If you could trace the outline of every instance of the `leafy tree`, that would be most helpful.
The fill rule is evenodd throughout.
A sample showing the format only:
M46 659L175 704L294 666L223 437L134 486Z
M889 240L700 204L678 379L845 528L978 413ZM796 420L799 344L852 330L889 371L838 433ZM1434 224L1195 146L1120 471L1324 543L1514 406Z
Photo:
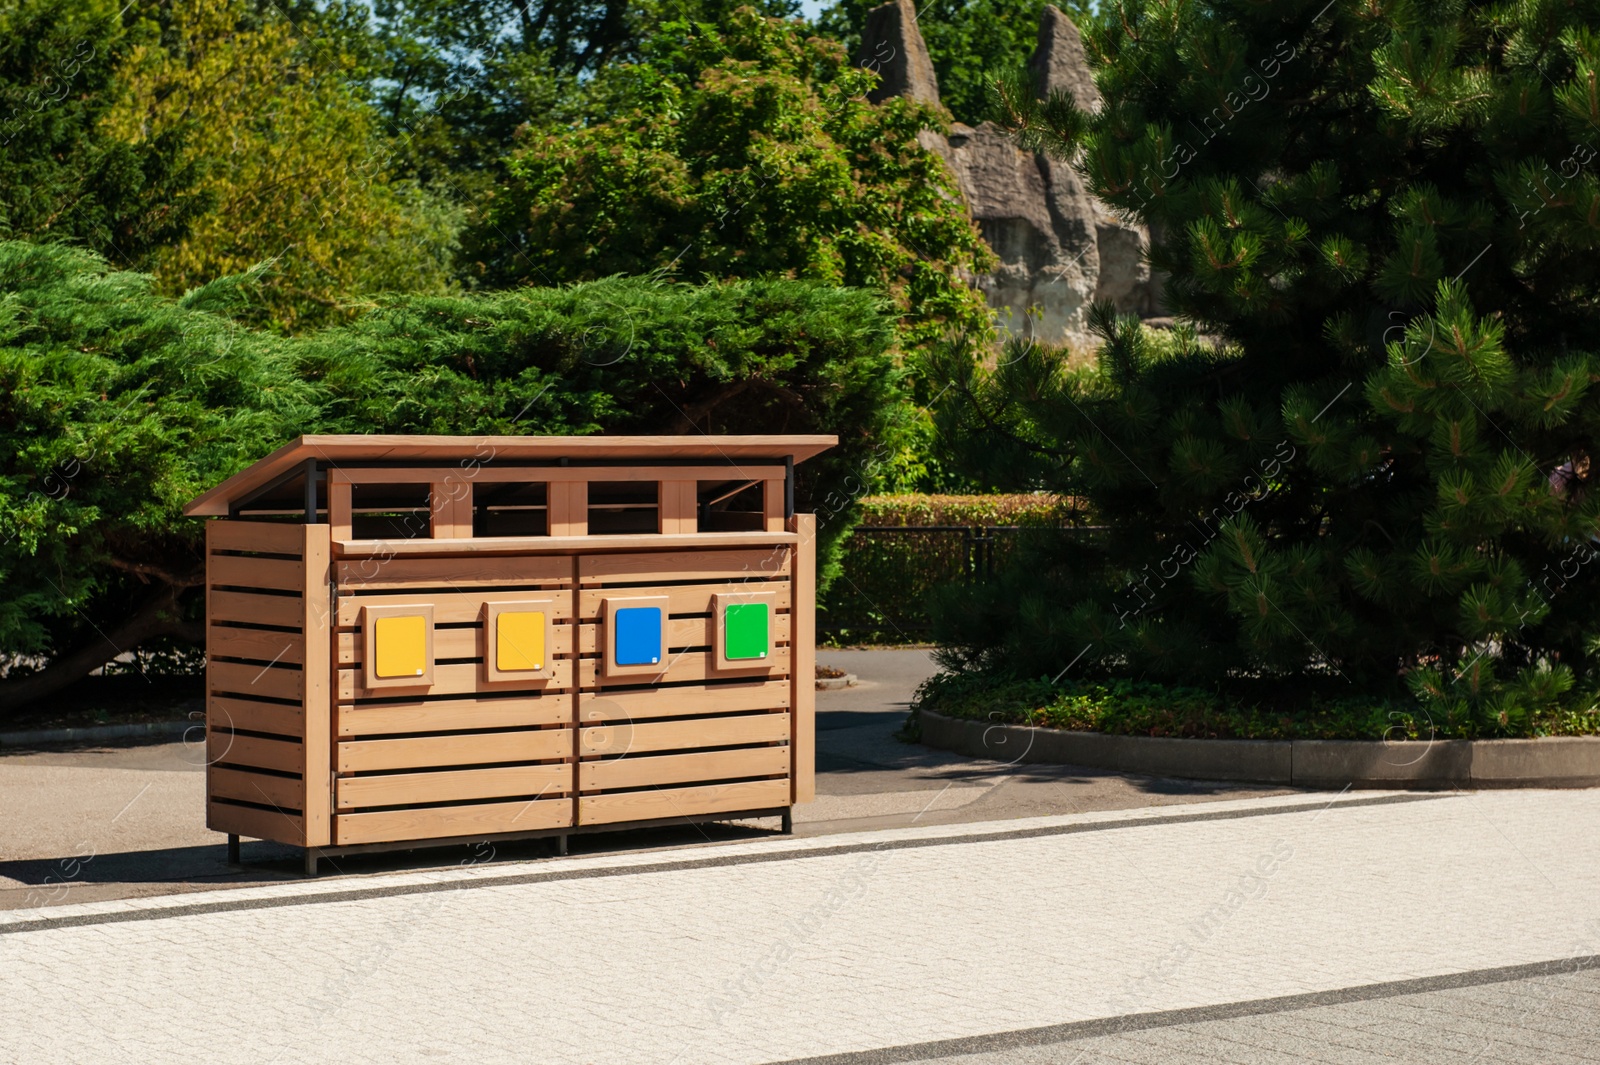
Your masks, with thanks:
M988 80L998 74L1020 75L1036 45L1041 12L1053 0L936 0L918 7L917 23L937 74L941 101L957 121L975 125L989 116L986 97ZM883 0L838 0L824 9L817 20L817 31L842 42L853 57L859 53L862 32L869 12ZM1055 4L1081 25L1090 15L1089 0L1072 0Z
M1019 347L990 374L948 361L962 403L949 410L945 427L981 473L996 482L1047 485L1086 497L1108 536L1040 543L1005 584L947 620L968 661L1001 662L1027 676L1088 671L1217 683L1318 676L1376 692L1406 680L1450 721L1506 730L1577 683L1595 688L1600 611L1593 539L1600 523L1600 495L1590 489L1600 413L1600 184L1595 166L1600 120L1593 89L1600 58L1595 3L1329 5L1291 0L1187 6L1156 0L1118 0L1087 35L1106 109L1091 117L1060 97L1041 103L1015 78L996 84L997 105L1024 142L1070 156L1098 196L1152 224L1170 305L1195 327L1159 341L1135 322L1099 314L1105 344L1097 368L1071 370L1049 352Z
M146 640L197 640L202 524L179 516L186 501L302 432L475 434L829 432L841 436L839 448L798 468L798 503L823 510L821 557L831 570L854 514L852 481L880 481L901 461L909 412L893 347L894 322L880 295L805 282L773 280L690 286L634 278L466 297L395 297L348 325L293 337L239 325L228 315L261 278L224 278L175 300L158 294L145 276L114 272L83 250L0 241L0 579L8 590L0 605L0 711L42 696Z
M144 264L155 250L182 238L196 214L207 207L206 197L194 192L195 170L182 151L183 122L172 122L162 135L133 146L106 132L103 121L122 91L116 68L141 35L126 32L111 0L0 0L0 186L0 237L75 241L132 268Z
M177 0L161 13L159 43L140 44L129 56L123 73L130 92L106 119L107 127L132 144L159 143L178 129L188 130L184 158L204 174L199 186L215 203L215 208L194 221L188 237L156 257L155 273L162 288L175 293L271 259L276 265L252 317L292 329L337 318L347 302L385 290L439 291L446 287L460 211L413 184L393 179L393 144L378 132L374 115L348 76L351 61L334 38L302 36L276 8L259 13L245 0Z
M606 105L593 97L594 75L616 64L638 61L641 43L666 20L719 21L739 4L735 0L380 0L369 10L357 3L325 5L301 0L304 16L347 41L350 52L362 55L359 73L418 180L452 186L467 203L489 189L517 129L524 124L551 126L591 115ZM799 13L796 0L756 0L761 13L785 18Z
M510 177L471 240L488 282L543 284L657 270L689 278L788 276L887 291L902 309L908 339L921 341L953 327L982 330L989 321L985 304L962 277L987 263L989 254L964 211L947 169L916 142L919 131L943 122L931 109L901 98L876 107L864 99L876 76L850 66L838 45L806 36L800 26L741 9L723 26L675 24L647 44L646 63L622 71L632 102L620 115L555 133L531 130L509 160Z

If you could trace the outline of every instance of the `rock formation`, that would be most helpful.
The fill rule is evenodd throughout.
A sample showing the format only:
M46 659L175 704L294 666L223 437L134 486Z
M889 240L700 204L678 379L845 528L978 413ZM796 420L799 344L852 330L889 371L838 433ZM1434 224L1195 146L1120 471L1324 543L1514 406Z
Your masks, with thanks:
M968 209L1000 263L991 273L975 279L991 306L1001 311L1001 328L1054 344L1090 344L1087 315L1091 301L1109 299L1122 311L1147 317L1158 313L1159 286L1143 257L1150 239L1143 226L1126 224L1087 192L1074 170L1041 154L1022 151L999 127L987 121L974 128L955 123L948 138L926 131L919 139L951 167ZM860 63L879 71L882 81L873 101L902 95L937 104L938 84L909 0L894 0L871 11L864 31ZM1060 10L1047 6L1041 20L1038 43L1029 65L1041 97L1058 90L1070 93L1082 109L1095 110L1101 105L1077 28Z

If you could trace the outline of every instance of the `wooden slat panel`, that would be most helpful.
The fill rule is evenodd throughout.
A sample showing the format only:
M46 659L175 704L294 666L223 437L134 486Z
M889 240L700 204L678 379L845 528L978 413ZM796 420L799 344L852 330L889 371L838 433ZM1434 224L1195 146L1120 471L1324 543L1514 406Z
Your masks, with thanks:
M783 544L768 549L663 551L579 556L578 579L583 584L626 582L704 580L775 579L789 575L791 550Z
M353 513L353 490L349 482L340 482L336 476L330 476L327 484L328 506L328 515L331 536L335 541L350 539L352 535Z
M578 801L578 823L583 825L663 818L682 817L748 810L773 809L789 805L790 786L788 780L778 779L671 789L660 789L581 796Z
M715 638L713 619L705 617L685 617L670 619L666 627L666 640L669 650L678 650L688 647L711 646ZM595 623L579 625L579 653L599 653L599 625ZM770 642L775 645L789 643L790 619L788 614L775 614L771 619L769 634Z
M209 597L208 617L214 622L230 621L298 628L302 623L302 604L299 596L278 596L211 590Z
M252 551L291 555L301 558L302 538L300 524L243 521L220 521L207 524L207 551Z
M207 827L214 831L294 845L303 845L304 834L301 817L297 814L235 806L227 803L207 801Z
M437 696L524 690L549 691L572 688L573 659L563 659L552 662L554 676L547 680L525 680L489 683L484 680L481 664L475 663L438 664L434 668L434 683L430 686L415 688L391 687L373 690L362 687L364 680L361 669L343 668L338 669L338 702L349 702L359 698L376 698L387 694L396 697L431 695Z
M242 658L287 664L300 665L304 659L304 641L301 634L212 625L208 627L206 649L208 658Z
M484 602L503 602L524 600L531 597L549 598L554 601L553 620L559 622L571 619L572 593L564 588L551 589L449 593L429 593L421 600L433 604L435 625L479 621ZM359 624L361 607L368 605L378 606L410 601L406 596L412 594L401 592L400 597L381 595L341 595L338 607L338 624L341 629L353 628Z
M300 592L302 585L303 564L299 561L236 556L212 555L207 558L207 581L210 586L231 586L245 588L259 588Z
M214 798L227 798L277 807L286 810L301 811L304 798L302 780L219 766L210 767L208 782L209 795Z
M600 693L585 692L581 697L579 720L583 725L616 720L635 721L652 718L691 716L754 710L787 709L791 699L791 686L787 679L700 687L693 686Z
M483 657L482 627L455 629L437 627L437 613L434 634L434 655L436 660ZM337 664L345 666L360 664L364 641L359 629L339 633L336 638L337 646ZM548 653L557 656L571 654L573 639L572 626L568 624L553 625Z
M778 646L767 659L752 667L733 670L715 670L711 651L690 651L670 656L662 673L601 677L599 658L579 659L578 686L583 689L659 683L691 683L720 679L747 679L786 675L790 668L790 651L788 646Z
M659 497L660 533L667 535L689 534L697 532L697 480L662 480L659 487Z
M554 482L547 487L548 519L548 532L553 537L581 537L587 534L587 482Z
M337 786L338 811L375 806L429 803L456 803L510 796L557 798L573 792L573 766L569 762L545 766L519 766L439 772L390 774L338 778Z
M341 590L370 591L387 588L461 588L564 580L571 578L571 560L564 556L469 556L448 558L374 558L355 561L342 561L337 564L338 579Z
M793 802L800 803L813 801L815 793L815 617L817 568L816 557L816 520L813 514L796 514L789 524L799 539L795 562L791 681L794 687L792 710L793 721L791 747L793 761L791 772Z
M786 775L789 767L789 753L786 747L763 747L647 757L627 756L579 764L579 788L585 791L755 777Z
M346 741L338 744L337 761L339 774L397 769L462 766L474 764L562 759L570 757L572 750L572 731L568 729L547 729L503 733L442 735L391 739Z
M458 473L453 473L441 480L432 480L430 484L430 533L433 538L471 538L473 534L472 525L472 511L473 485Z
M485 700L465 700L411 701L388 704L339 707L336 714L338 736L354 736L531 726L572 722L573 695L566 693L534 697Z
M304 782L303 827L307 846L326 846L331 840L332 780L331 757L332 735L332 608L330 587L331 555L331 526L324 524L304 525L305 586L303 596L306 612L303 628L306 636L304 678L305 737L303 771Z
M258 697L287 699L299 702L303 697L302 675L299 669L220 662L212 662L207 664L207 681L209 691Z
M207 757L212 764L230 764L251 766L299 775L303 767L302 744L297 740L271 739L216 730L208 732Z
M777 610L787 610L791 605L791 582L787 580L775 581L734 581L695 585L630 587L623 593L592 588L581 589L577 593L580 617L585 620L598 619L602 600L608 596L664 596L669 599L668 612L674 614L710 613L711 609L711 597L718 593L755 593L770 592L777 596Z
M339 846L430 838L471 837L569 827L573 822L574 802L569 798L553 799L343 814L334 817L334 844Z
M681 750L788 740L790 720L788 713L766 713L740 716L580 727L578 743L580 756L602 755L614 758L652 751Z
M786 522L784 511L785 479L781 476L777 478L769 478L763 482L763 517L765 530L771 532L784 531Z
M210 728L240 729L250 731L270 733L297 738L303 735L304 715L302 706L259 702L220 696L209 696L207 703L207 721Z

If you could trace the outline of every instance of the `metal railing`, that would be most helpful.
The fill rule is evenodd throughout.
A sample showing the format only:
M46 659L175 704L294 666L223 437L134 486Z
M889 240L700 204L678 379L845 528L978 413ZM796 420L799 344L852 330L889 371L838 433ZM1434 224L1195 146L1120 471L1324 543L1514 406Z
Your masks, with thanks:
M939 586L992 579L1023 533L1041 531L1039 526L988 526L932 525L909 526L859 525L847 542L841 577L834 581L817 616L819 636L844 642L924 642L932 636L927 597ZM1093 532L1097 527L1062 527L1063 533Z

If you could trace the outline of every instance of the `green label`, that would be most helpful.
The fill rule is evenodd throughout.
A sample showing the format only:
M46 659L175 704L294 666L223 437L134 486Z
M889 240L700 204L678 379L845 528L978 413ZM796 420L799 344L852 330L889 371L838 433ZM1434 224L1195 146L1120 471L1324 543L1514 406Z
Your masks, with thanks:
M766 658L769 648L769 609L766 603L727 604L724 614L725 657L730 660Z

